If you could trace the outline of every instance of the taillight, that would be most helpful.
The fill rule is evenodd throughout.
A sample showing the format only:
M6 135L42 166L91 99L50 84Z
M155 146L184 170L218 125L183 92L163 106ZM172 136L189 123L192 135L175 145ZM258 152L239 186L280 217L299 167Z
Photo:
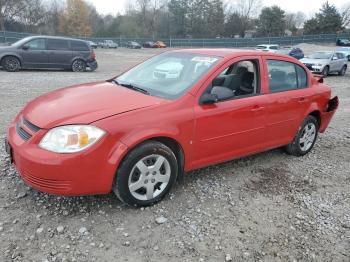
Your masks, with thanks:
M93 49L91 52L91 59L94 60L96 59L96 55Z

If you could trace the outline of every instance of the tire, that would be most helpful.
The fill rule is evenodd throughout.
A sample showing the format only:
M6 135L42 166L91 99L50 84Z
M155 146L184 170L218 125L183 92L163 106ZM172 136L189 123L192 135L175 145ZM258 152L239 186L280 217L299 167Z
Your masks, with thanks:
M305 118L305 119L299 128L297 133L293 140L290 144L285 147L286 152L291 155L297 156L301 156L305 155L311 151L317 139L319 124L316 118L310 115Z
M328 65L323 69L322 74L325 78L326 77L329 75L329 66Z
M346 73L347 67L345 64L340 71L338 73L339 76L344 76Z
M176 157L171 149L159 142L155 141L150 141L142 144L135 148L125 157L117 171L113 184L113 191L121 201L129 205L136 206L148 206L156 203L159 201L168 193L175 182L178 174L178 166ZM160 168L156 167L157 164Z
M87 68L86 62L80 59L77 59L73 61L72 66L72 71L75 72L85 72L86 70L86 66Z
M4 69L9 72L16 72L20 70L21 66L20 61L17 57L12 56L8 56L4 58L3 58L1 63L3 68Z

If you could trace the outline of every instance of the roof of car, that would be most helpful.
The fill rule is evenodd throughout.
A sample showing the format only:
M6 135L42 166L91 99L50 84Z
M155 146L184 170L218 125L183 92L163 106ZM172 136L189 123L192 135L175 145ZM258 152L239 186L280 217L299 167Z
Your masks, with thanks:
M240 55L255 55L259 56L263 55L276 56L282 57L283 56L287 57L285 55L272 53L265 53L260 51L245 49L239 49L219 48L201 48L197 49L180 49L172 51L174 52L182 52L198 54L211 56L228 57L232 57Z
M86 42L86 40L79 39L75 38L61 37L57 36L53 36L39 35L35 35L37 36L33 36L27 37L31 39L41 38L52 39L56 39L69 40L82 41Z

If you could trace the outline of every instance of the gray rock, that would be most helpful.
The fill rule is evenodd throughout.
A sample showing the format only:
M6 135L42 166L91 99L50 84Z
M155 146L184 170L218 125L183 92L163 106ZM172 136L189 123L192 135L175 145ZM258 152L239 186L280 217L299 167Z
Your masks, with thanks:
M82 234L87 234L88 232L86 227L82 227L79 229L79 233Z
M43 227L39 227L36 231L37 234L41 234L43 232L44 228Z
M230 254L226 254L225 259L225 261L232 261L232 258Z
M16 198L19 199L23 198L27 196L27 192L20 192L17 196Z
M128 246L126 247L130 246L130 241L127 241L123 243L123 246Z
M157 216L156 221L157 224L161 224L166 223L168 219L163 216L159 217L158 218Z
M65 226L58 226L57 229L56 229L59 234L63 233L65 228L63 227Z

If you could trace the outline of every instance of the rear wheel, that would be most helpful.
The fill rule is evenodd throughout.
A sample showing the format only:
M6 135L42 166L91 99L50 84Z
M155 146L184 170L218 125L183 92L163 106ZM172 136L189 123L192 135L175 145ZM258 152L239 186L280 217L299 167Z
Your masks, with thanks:
M80 60L82 59L79 59L75 60L72 64L72 71L75 72L85 72L86 70L86 66L87 66L85 62L86 61Z
M326 77L329 75L329 66L327 66L323 69L322 74L325 78Z
M337 73L341 76L344 76L346 73L347 67L345 64L340 71Z
M6 71L11 72L15 72L20 70L21 66L19 59L13 56L8 56L4 58L3 58L2 62L2 66Z
M316 141L319 127L319 125L315 117L309 115L303 122L300 127L295 137L291 143L285 147L287 153L296 156L302 156L306 154L311 151Z
M115 180L113 184L113 191L121 201L127 204L137 206L146 206L151 205L159 201L168 193L175 182L178 172L177 160L172 150L160 142L154 141L150 141L142 144L131 151L125 158L118 169Z

